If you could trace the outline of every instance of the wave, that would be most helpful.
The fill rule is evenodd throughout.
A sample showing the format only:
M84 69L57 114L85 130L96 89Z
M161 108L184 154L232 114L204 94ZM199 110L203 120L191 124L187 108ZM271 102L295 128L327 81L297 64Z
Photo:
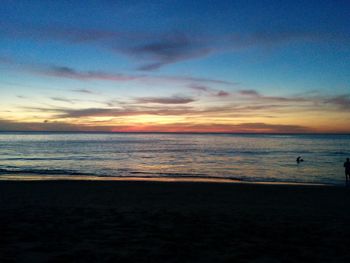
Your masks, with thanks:
M185 178L198 179L213 179L220 180L218 179L227 180L243 181L243 178L233 177L226 177L212 176L204 174L188 173L164 173L136 171L130 171L124 170L128 173L122 173L117 175L109 174L97 174L80 172L75 170L63 169L53 169L21 168L10 167L6 168L0 168L0 175L38 175L47 176L51 175L72 176L90 176L104 178L128 178L132 177L137 178L146 178L151 179L162 178L187 179ZM123 172L122 169L118 171Z
M67 156L63 157L15 157L1 158L0 156L0 161L68 161L78 161L91 160L95 161L104 160L118 160L118 159L118 158L109 158L105 157L93 156ZM119 158L119 159L122 159L124 158Z
M91 175L91 174L79 172L79 171L72 170L54 169L38 169L22 168L24 169L16 168L12 169L0 168L0 175L3 174L29 174L48 175L74 175L78 176L83 175Z
M159 177L177 177L197 178L218 178L227 179L223 177L218 177L210 176L206 174L194 173L174 173L166 172L168 173L160 172L151 172L135 171L131 171L130 174L145 175L151 175Z
M85 175L87 180L91 178L101 178L101 180L108 178L130 178L151 179L149 180L156 179L192 179L193 181L200 180L213 180L222 181L220 180L239 182L246 183L276 183L289 184L326 185L332 185L334 186L339 184L328 182L312 182L306 181L286 180L282 180L271 178L263 178L231 176L213 176L205 174L195 173L171 173L135 171L125 171L128 173L124 174L123 173L114 175L112 174L107 175L105 174L100 174L86 173L74 170L66 169L43 169L21 168L11 168L0 168L0 176L11 176L21 175L26 176L35 175L42 176L41 179L45 181L45 176L72 176L72 180L76 175L80 180L84 180Z
M137 174L137 178L146 178L152 179L163 178L186 179L200 179L219 180L217 181L223 180L228 181L226 180L245 183L271 183L294 184L317 185L336 185L336 184L325 182L312 182L306 181L286 180L282 180L271 178L240 177L238 176L213 176L205 174L175 173L163 173L135 171L136 172L130 172L130 174ZM116 176L119 177L124 177L122 176Z

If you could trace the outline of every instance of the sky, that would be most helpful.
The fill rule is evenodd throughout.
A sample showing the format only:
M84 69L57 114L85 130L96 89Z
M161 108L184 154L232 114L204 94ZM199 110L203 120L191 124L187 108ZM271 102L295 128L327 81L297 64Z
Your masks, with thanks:
M100 0L68 1L2 0L0 6L0 131L100 131L123 132L222 132L245 133L350 133L350 2L346 0L298 1L231 0L211 1L166 0L162 1L114 1Z

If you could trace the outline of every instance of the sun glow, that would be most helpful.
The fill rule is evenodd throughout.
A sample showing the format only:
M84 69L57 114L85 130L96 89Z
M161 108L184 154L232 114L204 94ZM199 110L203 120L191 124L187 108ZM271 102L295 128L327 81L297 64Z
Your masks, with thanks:
M167 7L155 2L159 10L151 14L142 10L136 11L133 3L111 8L112 16L104 9L91 8L96 14L80 17L82 7L78 2L67 6L63 3L52 3L52 7L30 3L23 5L1 3L4 9L3 20L4 27L0 29L0 72L0 131L16 130L119 131L263 132L288 133L332 132L350 133L350 77L349 40L348 15L344 16L339 2L330 9L324 6L321 12L316 11L325 3L319 3L317 9L306 7L309 16L301 17L299 13L286 17L285 12L276 7L277 13L253 7L248 15L239 10L243 3L229 4L224 8L218 3L197 18L198 10L186 2L178 9L173 9L173 19L169 19ZM57 12L62 6L78 16L68 17ZM276 17L285 17L282 29ZM257 24L252 17L256 17L262 23ZM44 14L39 21L37 14ZM187 16L186 22L180 20Z

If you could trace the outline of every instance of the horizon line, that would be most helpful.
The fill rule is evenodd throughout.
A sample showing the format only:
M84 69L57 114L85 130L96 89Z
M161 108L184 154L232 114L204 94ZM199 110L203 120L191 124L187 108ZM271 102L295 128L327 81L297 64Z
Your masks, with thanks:
M205 132L185 131L181 132L177 131L176 132L166 131L25 131L27 130L19 131L1 131L0 129L0 133L81 133L104 134L226 134L249 135L258 135L256 134L263 135L350 135L350 132Z

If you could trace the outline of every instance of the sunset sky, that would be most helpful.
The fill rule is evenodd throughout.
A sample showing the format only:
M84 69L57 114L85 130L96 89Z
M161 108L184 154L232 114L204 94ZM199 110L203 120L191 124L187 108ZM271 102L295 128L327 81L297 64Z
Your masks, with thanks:
M90 1L20 1L2 0L0 7L0 131L105 131L210 132L252 132L285 133L326 132L350 133L350 0L319 1L277 1L250 0L234 1L132 1Z

